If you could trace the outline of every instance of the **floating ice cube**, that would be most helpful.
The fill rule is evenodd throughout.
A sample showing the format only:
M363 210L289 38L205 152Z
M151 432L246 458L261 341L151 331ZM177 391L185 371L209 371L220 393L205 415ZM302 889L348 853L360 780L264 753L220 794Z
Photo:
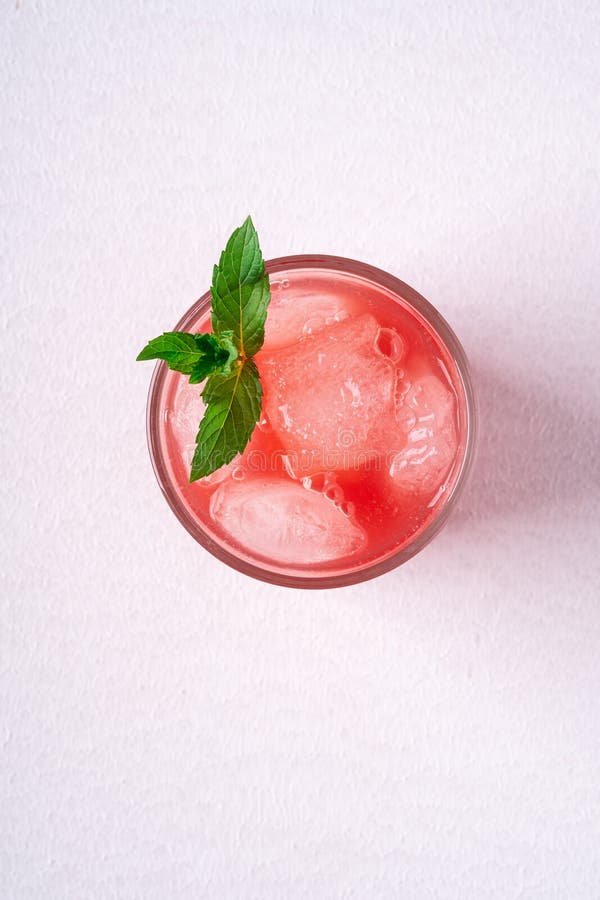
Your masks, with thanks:
M263 409L287 453L290 471L298 477L329 470L357 468L378 453L379 448L373 444L370 432L385 416L393 423L395 368L391 360L376 350L376 343L380 329L373 316L366 314L331 326L316 334L305 336L292 347L269 353L262 351L257 359L264 391Z
M186 471L189 471L196 446L195 440L199 425L204 413L205 406L201 398L201 385L191 385L185 375L173 375L177 380L172 406L167 418L167 427L170 431L176 448L181 458Z
M400 432L405 434L406 445L391 460L389 471L393 484L403 492L416 493L432 492L438 489L449 471L456 452L455 401L452 392L434 374L426 374L415 379L403 382L396 413Z
M179 374L171 376L177 380L172 406L172 410L169 415L169 420L173 433L182 441L194 440L198 429L198 425L204 413L205 407L201 396L202 384L189 384L188 377Z
M264 349L270 351L291 345L307 334L314 334L351 316L351 311L346 300L338 295L315 292L299 295L298 292L274 291L272 295L265 327Z
M361 550L366 541L365 534L348 515L348 511L342 511L322 494L307 490L298 482L272 477L255 477L239 481L228 480L218 487L211 499L210 512L215 523L247 551L266 557L278 563L306 564L337 559Z

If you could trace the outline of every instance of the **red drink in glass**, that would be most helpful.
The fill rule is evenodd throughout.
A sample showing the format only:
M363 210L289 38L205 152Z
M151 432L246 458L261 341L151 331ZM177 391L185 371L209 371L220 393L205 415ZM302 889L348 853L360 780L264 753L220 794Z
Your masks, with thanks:
M264 392L262 416L244 453L208 477L189 484L190 467L203 408L199 387L159 362L151 384L148 411L148 438L155 472L170 505L191 534L218 558L247 574L274 583L300 587L328 587L360 582L397 566L422 548L444 524L468 472L475 431L473 394L464 352L449 326L427 301L393 276L361 263L327 256L286 257L268 262L272 297L267 316L264 347L256 357ZM200 299L176 326L177 331L210 331L210 294Z

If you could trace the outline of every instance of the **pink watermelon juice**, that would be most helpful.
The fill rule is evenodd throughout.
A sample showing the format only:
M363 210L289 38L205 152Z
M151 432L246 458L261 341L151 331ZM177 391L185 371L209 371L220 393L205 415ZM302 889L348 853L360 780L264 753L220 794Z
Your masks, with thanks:
M203 407L199 387L159 363L152 383L148 418L151 453L159 481L174 511L201 544L230 565L270 582L309 587L332 586L360 581L398 565L427 543L445 520L468 468L474 433L472 392L464 353L444 320L416 292L387 274L352 261L326 257L293 257L268 263L272 297L267 316L264 345L256 358L263 388L262 417L244 453L208 477L189 484L190 466ZM210 331L210 298L206 295L181 320L176 330Z

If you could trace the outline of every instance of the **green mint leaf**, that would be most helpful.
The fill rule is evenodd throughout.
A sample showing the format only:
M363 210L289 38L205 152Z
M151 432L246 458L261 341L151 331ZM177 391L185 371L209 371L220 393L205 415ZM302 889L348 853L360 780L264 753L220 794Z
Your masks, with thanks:
M206 476L228 463L239 453L243 452L252 434L261 412L262 388L255 363L251 359L236 363L229 374L211 374L202 393L206 408L196 439L196 448L191 467L190 483Z
M242 225L234 231L220 257L218 265L214 267L211 291L213 303L212 326L218 336L224 331L231 331L236 346L242 359L252 357L262 346L264 339L264 328L270 296L269 279L266 273L257 233L249 215Z
M218 338L211 334L190 334L182 332L168 332L150 341L138 356L136 360L162 359L175 371L190 375L190 381L195 383L204 380L213 372L226 369L237 356L237 350L232 340L232 334L227 332Z

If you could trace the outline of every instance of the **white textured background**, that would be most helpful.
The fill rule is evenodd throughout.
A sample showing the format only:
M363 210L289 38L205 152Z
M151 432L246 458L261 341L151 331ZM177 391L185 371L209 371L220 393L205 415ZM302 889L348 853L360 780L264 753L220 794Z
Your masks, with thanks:
M600 12L589 2L351 3L53 2L4 0L0 13L2 530L0 893L2 900L197 900L598 900L600 896L600 306ZM435 303L458 331L474 364L481 405L481 451L472 481L448 527L420 557L376 582L335 592L296 593L245 580L204 553L179 525L159 493L146 452L143 411L152 367L133 362L143 342L171 325L208 284L215 253L248 210L254 215L267 257L302 251L333 252L373 262L412 284Z

